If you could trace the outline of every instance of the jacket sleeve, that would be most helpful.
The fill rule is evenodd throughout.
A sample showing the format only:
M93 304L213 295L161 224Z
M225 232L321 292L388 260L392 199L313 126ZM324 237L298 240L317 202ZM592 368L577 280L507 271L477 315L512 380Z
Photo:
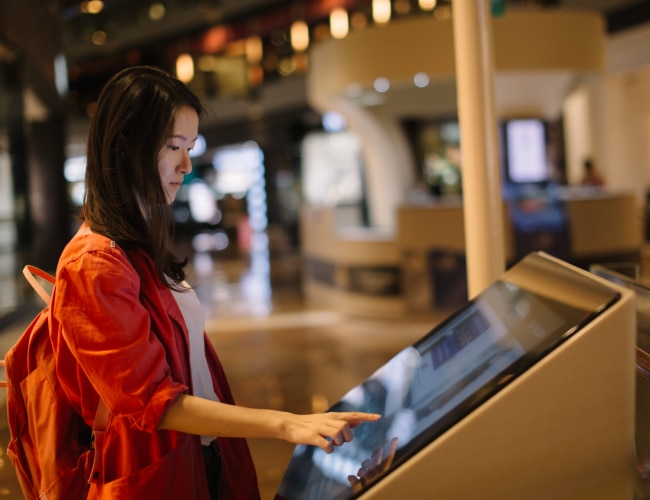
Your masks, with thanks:
M57 366L58 370L76 370L82 388L85 382L90 384L106 404L113 415L126 418L134 429L146 431L155 430L164 412L179 394L187 391L187 386L173 380L163 344L152 330L150 314L140 301L140 277L119 247L85 252L59 267L51 308L57 323L58 333L76 362L76 366Z

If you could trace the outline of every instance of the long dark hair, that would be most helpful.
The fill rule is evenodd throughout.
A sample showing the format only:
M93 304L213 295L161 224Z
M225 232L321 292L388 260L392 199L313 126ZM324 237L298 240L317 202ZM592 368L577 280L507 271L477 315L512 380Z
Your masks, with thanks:
M86 189L81 215L92 231L106 236L126 248L141 247L150 255L160 279L170 288L176 288L185 277L184 262L177 259L170 250L170 223L169 210L158 170L158 155L173 133L174 124L179 109L190 106L201 117L203 109L198 97L176 78L156 67L137 66L124 69L110 79L100 94L90 127L87 150Z

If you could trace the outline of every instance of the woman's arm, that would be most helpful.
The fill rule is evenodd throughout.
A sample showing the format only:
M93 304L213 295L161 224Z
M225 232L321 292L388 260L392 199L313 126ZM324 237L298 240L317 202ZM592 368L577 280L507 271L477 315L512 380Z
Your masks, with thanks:
M351 429L365 422L371 422L379 419L381 415L358 412L330 413L299 415L287 412L265 409L254 409L212 401L182 393L167 410L163 416L158 428L194 434L219 437L270 438L281 439L292 443L318 446L328 453L332 451L334 445L338 446L353 439Z

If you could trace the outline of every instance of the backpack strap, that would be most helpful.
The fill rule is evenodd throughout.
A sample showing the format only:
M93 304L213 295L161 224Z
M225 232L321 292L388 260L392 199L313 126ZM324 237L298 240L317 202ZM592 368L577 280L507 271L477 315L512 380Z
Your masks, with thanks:
M36 278L37 276L53 285L56 279L53 276L37 267L30 265L26 265L23 269L23 275L42 300L49 306L50 300L50 293L47 292L45 288ZM0 380L0 388L7 388L9 383L5 380ZM0 368L5 368L5 363L4 359L0 359Z
M51 297L50 293L47 292L45 288L36 278L37 276L53 285L55 281L55 277L46 272L41 269L31 265L26 265L23 269L23 275L42 300L44 301L46 305L49 305ZM5 380L0 380L0 388L7 388L9 383ZM0 359L0 368L5 368L5 363L4 359Z
M23 269L23 274L32 287L43 301L48 305L49 305L51 298L51 294L47 292L41 283L35 278L37 276L53 285L55 282L55 277L37 267L30 265L26 265Z

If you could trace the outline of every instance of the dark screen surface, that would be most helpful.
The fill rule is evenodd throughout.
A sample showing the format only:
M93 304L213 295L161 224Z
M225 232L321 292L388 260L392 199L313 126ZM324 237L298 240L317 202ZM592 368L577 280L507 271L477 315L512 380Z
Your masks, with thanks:
M618 292L539 253L529 255L465 306L412 345L400 352L362 383L345 394L329 411L361 411L383 414L379 421L362 425L354 430L354 439L328 454L315 447L297 445L275 499L291 500L308 499L344 499L355 498L373 486L507 385L584 326L619 298ZM373 472L365 476L358 473L364 462L372 466ZM568 300L559 300L558 295L565 295Z

